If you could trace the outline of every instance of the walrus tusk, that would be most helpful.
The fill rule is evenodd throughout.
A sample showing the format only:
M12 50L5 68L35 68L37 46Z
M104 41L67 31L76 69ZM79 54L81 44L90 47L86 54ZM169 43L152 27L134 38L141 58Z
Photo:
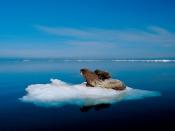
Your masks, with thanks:
M80 72L80 75L83 76L83 74L84 73Z

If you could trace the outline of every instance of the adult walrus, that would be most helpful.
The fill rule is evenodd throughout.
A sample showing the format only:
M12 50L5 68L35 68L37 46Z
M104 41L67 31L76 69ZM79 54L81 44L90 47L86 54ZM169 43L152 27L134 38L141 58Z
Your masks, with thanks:
M120 90L124 90L126 87L124 83L119 80L109 79L107 79L103 80L99 79L98 75L91 71L85 68L80 70L81 73L84 77L87 83L86 82L86 86L96 87L100 87L109 89Z

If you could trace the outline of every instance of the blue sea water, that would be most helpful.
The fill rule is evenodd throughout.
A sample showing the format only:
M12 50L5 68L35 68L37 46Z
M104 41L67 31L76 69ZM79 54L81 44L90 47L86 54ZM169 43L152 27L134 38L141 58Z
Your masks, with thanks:
M90 60L86 61L78 60L52 60L48 59L40 60L6 59L0 59L0 99L1 97L0 106L0 130L5 131L23 131L27 130L31 131L38 130L46 130L50 131L57 130L67 130L71 129L82 130L107 130L132 129L136 130L165 128L167 129L174 128L175 116L175 103L174 105L175 97L175 62L165 62L127 61L98 60L94 61ZM104 104L97 106L91 106L82 108L75 105L68 105L60 107L55 106L51 107L47 107L37 106L32 103L21 102L20 98L26 95L25 89L32 84L45 84L49 83L51 78L61 80L68 83L77 84L81 84L84 80L80 74L79 70L85 67L93 70L96 69L108 70L112 75L112 77L122 80L130 87L143 90L156 91L160 92L161 96L129 101L123 101L113 104Z

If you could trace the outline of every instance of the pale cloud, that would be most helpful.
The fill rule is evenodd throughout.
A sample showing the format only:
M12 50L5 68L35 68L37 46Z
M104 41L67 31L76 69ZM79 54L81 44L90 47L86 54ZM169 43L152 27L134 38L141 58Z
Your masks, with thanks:
M92 49L93 48L97 49L102 48L115 48L118 46L112 42L106 42L92 41L82 41L78 40L80 41L76 40L69 40L71 41L67 41L63 43L69 46L72 46L77 47L75 46L82 47L80 46L88 48L90 47Z
M35 26L36 28L40 30L48 33L51 34L59 36L63 36L76 37L85 37L89 36L89 37L91 36L92 38L91 34L92 36L91 32L90 32L83 30L76 29L72 28L58 28L54 27L40 26Z
M110 51L117 48L112 44L104 44L93 41L89 42L73 41L67 41L62 43L65 46L59 46L60 44L57 45L55 44L50 43L50 46L47 46L47 48L42 48L36 44L33 48L29 48L21 46L15 48L1 48L0 51L0 56L3 57L7 56L12 57L41 57L39 58L46 57L58 58L63 57L74 57L78 58L85 57L91 57L91 58L103 56L104 58L105 56L107 57L116 53ZM31 43L32 45L34 44L32 43ZM21 43L19 44L21 45Z
M175 32L171 32L168 30L164 28L153 26L149 27L145 30L137 29L106 29L88 28L84 29L72 28L64 28L54 27L40 26L36 26L37 29L41 31L45 32L49 34L55 35L59 37L70 37L70 39L77 39L83 41L97 41L94 43L102 42L102 44L106 43L112 43L116 44L121 43L138 43L143 44L141 43L157 44L161 44L166 46L169 45L174 45L175 43ZM81 42L84 43L86 42Z
M72 28L64 28L40 26L34 26L43 33L47 33L48 35L45 42L41 36L38 41L38 39L34 40L30 40L21 41L23 40L15 41L1 41L0 57L4 56L17 57L54 57L58 58L63 57L86 58L124 58L137 57L135 58L142 57L154 57L171 56L169 57L175 56L174 50L175 48L175 33L163 28L154 26L146 28L145 30L139 29L106 29L88 28L84 29ZM55 36L53 40L54 34Z

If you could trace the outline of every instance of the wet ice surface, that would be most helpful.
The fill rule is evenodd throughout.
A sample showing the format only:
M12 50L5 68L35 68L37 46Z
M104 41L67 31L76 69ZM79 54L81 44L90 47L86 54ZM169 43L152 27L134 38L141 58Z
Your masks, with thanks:
M135 89L130 87L126 87L126 89L122 91L117 91L112 89L108 89L97 87L86 87L85 83L79 84L75 84L75 85L67 83L57 79L51 79L51 83L45 84L37 84L29 85L26 89L27 94L20 99L24 102L28 102L33 103L39 106L51 107L54 106L60 107L66 105L70 104L73 105L77 105L81 107L84 106L88 106L102 104L110 104L126 100L143 99L143 98L160 96L160 93L155 91L150 91L138 89Z

